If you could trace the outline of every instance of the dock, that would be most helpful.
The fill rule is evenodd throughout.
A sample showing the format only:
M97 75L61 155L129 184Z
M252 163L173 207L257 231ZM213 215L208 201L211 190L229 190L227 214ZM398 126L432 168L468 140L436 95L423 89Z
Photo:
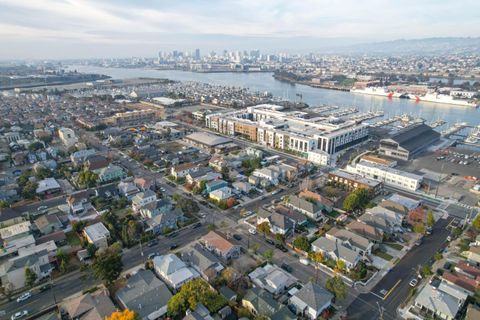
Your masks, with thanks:
M460 123L456 123L452 126L442 131L441 132L441 136L447 138L451 136L468 127L469 127L469 124L466 122L462 122Z

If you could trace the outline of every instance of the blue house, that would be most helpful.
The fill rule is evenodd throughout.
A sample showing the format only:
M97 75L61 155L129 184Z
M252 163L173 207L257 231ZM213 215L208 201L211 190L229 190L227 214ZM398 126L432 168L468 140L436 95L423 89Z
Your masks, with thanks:
M219 179L220 180L215 180L210 182L206 184L206 190L209 194L211 192L227 186L228 186L228 183L226 181Z

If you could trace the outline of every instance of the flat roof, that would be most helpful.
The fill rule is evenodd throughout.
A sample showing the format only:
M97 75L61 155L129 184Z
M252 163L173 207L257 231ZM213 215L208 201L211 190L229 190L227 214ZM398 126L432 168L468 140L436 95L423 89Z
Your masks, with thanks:
M229 139L214 134L203 132L196 132L187 136L186 139L190 140L206 145L210 147L214 147L218 145L229 143L233 140Z

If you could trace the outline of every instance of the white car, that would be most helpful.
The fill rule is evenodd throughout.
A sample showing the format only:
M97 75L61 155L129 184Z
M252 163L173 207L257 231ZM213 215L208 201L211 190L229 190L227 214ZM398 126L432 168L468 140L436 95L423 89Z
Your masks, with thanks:
M48 209L48 207L44 205L43 206L39 206L37 209L37 211L40 211L38 212L43 211L44 211Z
M258 232L253 228L250 228L248 231L250 234L254 235Z
M28 316L28 311L26 310L22 310L24 311L20 311L16 313L11 316L11 320L15 320Z
M304 265L309 265L309 260L305 258L301 258L300 257L299 262Z
M27 292L18 297L16 301L18 302L22 302L28 299L32 296L31 293L32 292Z
M418 280L414 278L415 279L412 279L409 283L410 286L414 287L418 284Z

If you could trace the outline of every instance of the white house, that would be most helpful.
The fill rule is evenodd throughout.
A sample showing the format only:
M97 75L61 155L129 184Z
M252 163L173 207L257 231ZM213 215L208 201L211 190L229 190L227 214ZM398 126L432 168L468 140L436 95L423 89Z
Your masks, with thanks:
M104 226L102 222L99 222L92 225L88 226L84 228L83 232L88 242L94 245L98 248L104 248L108 247L108 240L110 236L110 233L108 229Z
M154 269L158 276L163 280L171 287L175 290L177 290L185 283L196 278L200 277L199 273L195 270L193 268L187 267L187 265L174 254L168 254L161 256L157 256L153 258Z

